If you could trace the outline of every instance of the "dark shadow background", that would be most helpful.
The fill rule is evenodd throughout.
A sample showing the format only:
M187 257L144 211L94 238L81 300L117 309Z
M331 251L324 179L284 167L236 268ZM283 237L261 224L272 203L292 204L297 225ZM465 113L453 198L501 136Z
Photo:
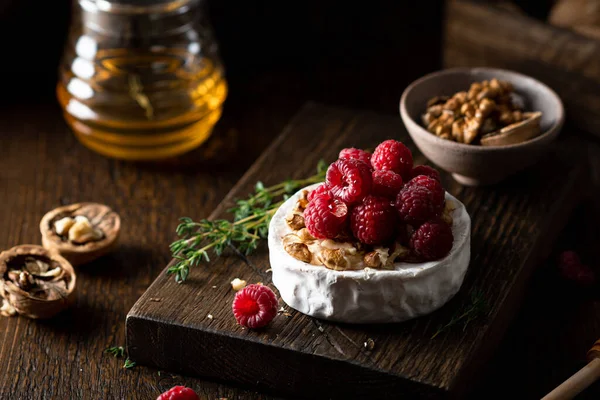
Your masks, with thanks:
M367 1L355 2L312 0L293 3L267 0L260 1L208 0L206 5L220 46L230 85L232 101L251 101L252 96L260 95L260 81L284 77L282 94L351 105L393 109L404 86L422 74L440 68L443 4L442 0L424 1ZM0 0L0 44L2 51L0 74L5 77L0 101L4 103L53 101L57 67L67 33L70 16L70 2L66 0L40 1Z
M268 82L275 80L282 95L322 101L329 103L396 112L399 95L407 84L423 74L442 68L442 60L444 0L413 1L375 0L354 2L334 0L308 0L293 3L271 0L204 0L220 45L230 87L230 102L250 101L261 92L261 86L269 87ZM57 67L68 30L71 5L69 0L38 1L26 0L0 0L0 46L1 50L0 75L5 77L0 97L1 103L53 101ZM531 16L545 18L553 0L529 1L515 1Z

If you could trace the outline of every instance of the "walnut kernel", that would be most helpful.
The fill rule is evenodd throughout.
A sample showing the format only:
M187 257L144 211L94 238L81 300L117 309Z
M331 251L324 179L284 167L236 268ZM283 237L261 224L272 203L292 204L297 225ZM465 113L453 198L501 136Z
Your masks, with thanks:
M441 219L449 225L452 226L453 222L452 212L456 209L456 205L451 201L446 201L445 206L445 207L441 216Z
M303 216L299 214L295 213L293 213L286 218L286 222L289 227L293 230L297 230L301 229L305 227L305 221Z
M64 236L68 235L68 232L75 222L74 218L69 217L65 217L55 222L54 226L56 233L62 236Z
M308 231L306 228L301 228L297 233L297 235L302 242L307 242L311 241L316 240Z
M15 316L17 313L16 309L5 299L2 299L2 305L0 308L0 315L7 317Z
M238 278L236 278L231 281L231 285L234 291L238 291L246 287L247 283L245 280L242 280Z
M312 262L312 254L305 243L303 243L299 236L293 233L286 235L283 239L283 246L285 251L293 257L301 261L308 263Z
M348 262L344 256L344 249L332 249L324 248L317 256L318 260L326 267L333 270L347 270L350 266Z
M488 81L476 82L471 84L468 91L458 92L451 97L438 96L431 99L427 104L427 110L421 117L424 125L428 131L443 139L452 140L460 143L473 144L479 144L479 139L484 135L498 131L512 124L523 121L524 117L522 109L523 104L518 102L518 98L513 94L514 90L511 84L494 78Z
M374 251L367 253L364 257L364 262L367 267L374 268L380 268L382 265L382 263L378 253L375 251Z
M100 240L103 236L103 232L93 227L89 220L83 216L77 216L74 223L68 231L68 237L71 242L78 243L83 243Z

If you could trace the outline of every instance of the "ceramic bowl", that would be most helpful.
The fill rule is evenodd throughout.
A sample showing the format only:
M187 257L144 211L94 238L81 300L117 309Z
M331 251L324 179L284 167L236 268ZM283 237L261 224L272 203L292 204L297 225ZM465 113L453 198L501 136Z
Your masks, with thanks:
M550 143L558 136L564 120L564 110L562 102L556 93L546 85L531 77L511 71L491 68L458 68L440 71L424 76L408 86L402 95L400 103L400 115L411 137L421 152L440 168L449 172L461 184L472 186L494 184L510 176L535 163L548 148ZM450 96L457 92L468 90L470 83L493 79L509 81L514 87L516 92L523 97L527 111L542 111L541 134L533 139L517 144L494 147L471 145L441 139L426 130L421 123L421 116L425 111L427 101L433 97L443 95Z

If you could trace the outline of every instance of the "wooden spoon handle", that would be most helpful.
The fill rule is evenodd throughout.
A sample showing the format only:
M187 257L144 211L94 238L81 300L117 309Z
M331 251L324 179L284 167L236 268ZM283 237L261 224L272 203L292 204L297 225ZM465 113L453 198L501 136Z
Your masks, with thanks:
M551 392L545 396L542 400L564 400L571 399L589 386L600 377L600 338L588 352L588 357L591 361L587 365L556 388Z
M600 358L600 339L598 339L594 344L592 348L588 351L587 355L588 361L592 361L593 359Z

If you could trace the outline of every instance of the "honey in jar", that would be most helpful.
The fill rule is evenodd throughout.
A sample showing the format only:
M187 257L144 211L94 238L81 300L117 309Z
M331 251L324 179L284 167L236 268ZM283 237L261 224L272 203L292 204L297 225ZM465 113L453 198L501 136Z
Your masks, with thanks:
M148 160L175 156L197 147L209 137L222 112L222 106L227 94L227 85L215 42L200 0L74 0L74 18L61 64L57 93L66 120L80 142L89 148L104 155L121 159Z

